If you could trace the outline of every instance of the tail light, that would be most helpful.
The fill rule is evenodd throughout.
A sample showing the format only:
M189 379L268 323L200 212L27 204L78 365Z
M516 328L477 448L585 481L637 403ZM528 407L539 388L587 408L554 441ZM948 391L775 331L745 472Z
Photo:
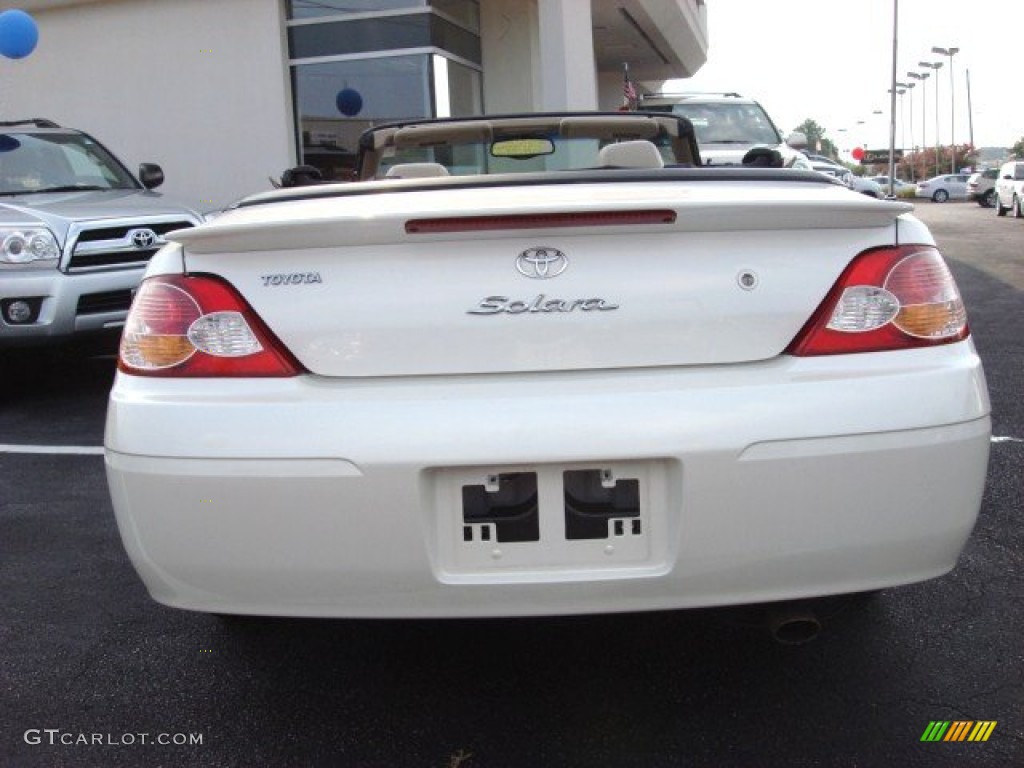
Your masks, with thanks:
M128 316L122 336L118 366L120 370L130 374L171 377L285 377L297 375L302 369L233 287L221 279L209 276L161 276L145 280L141 285Z
M908 245L869 251L858 256L845 271L816 312L790 345L787 353L798 356L808 356L894 350L947 344L965 339L969 334L965 309L953 276L938 251L932 246Z

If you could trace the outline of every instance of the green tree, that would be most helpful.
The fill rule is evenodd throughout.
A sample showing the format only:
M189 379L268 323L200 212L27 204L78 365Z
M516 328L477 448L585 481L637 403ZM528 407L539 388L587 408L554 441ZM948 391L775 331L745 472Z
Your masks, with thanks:
M1011 147L1011 151L1014 156L1018 158L1024 158L1024 135Z
M826 131L822 126L812 119L808 118L793 130L806 134L808 141L808 146L807 151L816 154L822 154L834 158L838 158L838 152L834 143L829 139L825 137Z

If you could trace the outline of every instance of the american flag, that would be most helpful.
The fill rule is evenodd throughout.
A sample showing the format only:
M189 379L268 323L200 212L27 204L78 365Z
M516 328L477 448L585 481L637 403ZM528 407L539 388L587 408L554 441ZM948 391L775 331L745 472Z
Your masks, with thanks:
M628 65L624 65L623 102L621 109L623 111L635 111L637 107L638 97L636 89L629 76Z

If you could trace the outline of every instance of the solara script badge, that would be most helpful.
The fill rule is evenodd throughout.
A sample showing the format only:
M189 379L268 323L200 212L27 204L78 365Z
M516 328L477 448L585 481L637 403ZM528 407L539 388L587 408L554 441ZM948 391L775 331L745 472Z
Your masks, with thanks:
M619 306L601 298L593 298L569 300L557 298L548 298L542 293L530 300L517 300L502 296L490 296L480 301L477 306L467 311L468 314L486 315L507 314L565 313L579 310L584 312L617 310Z

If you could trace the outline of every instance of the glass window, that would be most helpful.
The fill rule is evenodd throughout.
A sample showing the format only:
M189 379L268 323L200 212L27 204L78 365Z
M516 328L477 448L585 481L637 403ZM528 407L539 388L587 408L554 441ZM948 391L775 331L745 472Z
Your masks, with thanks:
M104 189L135 189L138 185L123 166L92 139L82 134L36 134L13 133L0 136L0 195L13 195L46 191L50 189L72 187L94 187Z
M293 89L302 163L318 167L326 180L347 180L355 164L359 136L367 127L384 122L430 117L432 113L429 97L429 62L426 54L293 66Z
M481 74L472 66L481 62L478 3L474 0L353 0L287 0L288 18L310 20L292 23L287 27L299 148L303 163L319 167L326 179L343 179L355 163L358 137L364 129L380 122L434 117L476 115L482 112ZM430 56L404 51L434 48L448 54ZM306 63L302 60L338 57L347 61ZM470 67L454 61L454 57L471 63Z
M505 118L468 118L447 122L426 122L414 126L392 125L375 127L360 170L362 178L383 177L393 165L432 162L444 166L451 175L497 174L606 168L616 167L616 158L606 151L613 142L649 139L652 143L645 154L653 155L655 147L661 149L668 165L686 166L692 159L692 136L682 123L670 117L608 120L589 116L531 115Z
M552 134L533 134L531 138L550 141L550 150L533 155L527 154L520 156L497 156L490 142L464 141L429 147L391 148L384 150L377 176L382 178L391 166L406 163L435 162L445 166L452 176L481 175L576 170L600 167L600 149L609 142L596 138L580 137L571 139Z
M287 5L288 19L299 19L346 15L356 13L364 13L377 11L425 7L428 0L288 0Z
M482 63L482 54L479 36L441 18L433 15L430 17L431 39L431 44L462 58L477 64Z
M432 14L415 13L349 21L337 21L293 26L288 29L290 56L295 59L354 54L422 47L437 47L475 63L480 63L482 59L479 36Z
M288 0L286 7L288 19L309 19L397 10L410 10L432 7L473 32L479 32L480 26L479 4L474 0L396 0Z
M694 126L698 144L778 144L782 141L775 127L761 108L756 104L707 102L703 103L688 103L684 101L671 106L644 106L647 111L669 111L688 118Z
M411 14L358 20L329 22L289 27L288 31L291 57L295 59L430 46L431 42L430 27L430 17L426 14Z
M475 0L433 0L429 3L434 9L445 14L462 25L475 32L479 32L480 25L479 6Z
M433 56L435 96L435 117L461 117L483 114L482 97L481 74L476 70L438 55Z

